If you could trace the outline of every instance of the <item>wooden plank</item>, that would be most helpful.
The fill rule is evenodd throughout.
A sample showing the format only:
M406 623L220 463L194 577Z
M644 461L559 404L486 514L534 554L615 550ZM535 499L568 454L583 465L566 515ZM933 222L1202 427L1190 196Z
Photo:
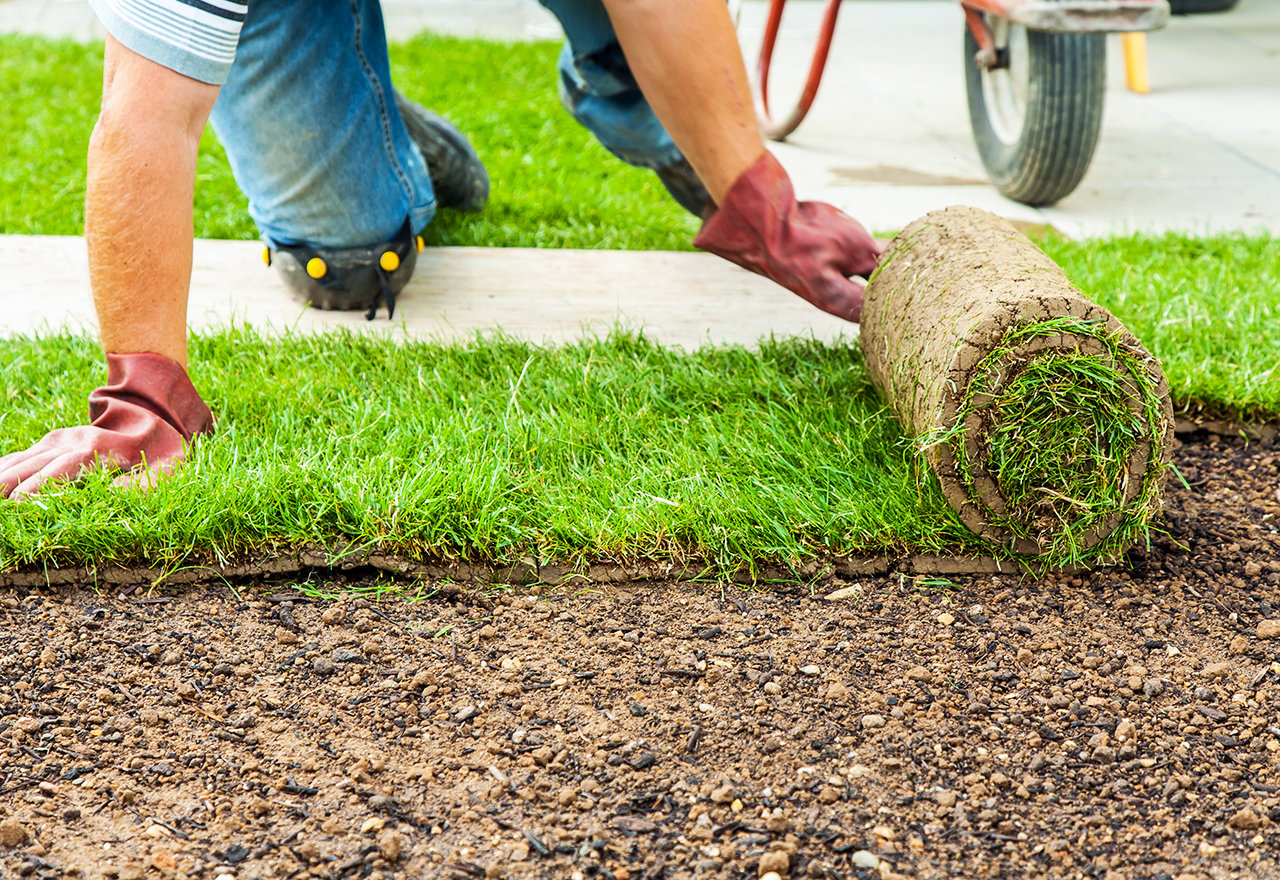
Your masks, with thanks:
M640 329L658 342L689 348L708 343L753 345L763 337L813 336L825 340L856 337L857 327L821 312L783 288L705 253L475 248L434 248L423 252L414 279L401 295L394 320L366 321L360 312L324 312L307 308L263 263L257 243L199 240L195 248L189 319L194 330L238 324L273 333L293 331L311 333L338 327L405 338L466 339L495 330L543 344L605 334L616 326ZM13 335L65 329L95 329L83 238L72 237L0 236L0 334Z

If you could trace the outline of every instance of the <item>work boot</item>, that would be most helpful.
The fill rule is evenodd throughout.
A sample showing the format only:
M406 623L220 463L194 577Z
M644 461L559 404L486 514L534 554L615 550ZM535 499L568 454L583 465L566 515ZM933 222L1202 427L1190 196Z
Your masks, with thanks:
M395 89L393 98L412 139L419 148L426 162L437 200L440 206L468 212L478 212L485 207L489 193L489 178L485 167L466 137L447 119L405 98L399 91Z
M407 219L392 241L368 246L345 248L314 248L304 245L283 245L267 248L263 256L267 264L274 267L286 282L304 297L310 306L323 310L367 310L366 318L372 321L381 305L387 308L389 318L393 316L397 296L412 277L418 254L423 248L422 238L413 234Z
M683 158L668 166L655 169L656 174L667 190L680 205L695 216L701 218L710 199L708 192L687 159Z

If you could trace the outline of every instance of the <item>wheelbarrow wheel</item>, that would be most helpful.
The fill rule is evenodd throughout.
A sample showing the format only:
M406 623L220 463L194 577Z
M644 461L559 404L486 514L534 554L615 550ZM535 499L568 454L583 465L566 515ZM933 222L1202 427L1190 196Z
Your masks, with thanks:
M1007 197L1033 206L1053 204L1073 191L1084 177L1095 151L1101 126L1105 84L1105 46L1103 34L1076 34L1033 31L992 16L989 21L1002 65L989 71L975 61L979 45L967 27L965 34L966 85L971 124L980 157L994 185Z

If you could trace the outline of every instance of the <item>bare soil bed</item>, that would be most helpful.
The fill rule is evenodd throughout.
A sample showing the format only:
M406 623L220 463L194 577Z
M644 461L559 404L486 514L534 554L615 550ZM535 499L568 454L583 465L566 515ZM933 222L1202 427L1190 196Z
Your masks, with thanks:
M312 600L283 583L110 596L79 588L0 594L0 877L227 878L379 877L652 878L666 877L963 878L1007 877L1172 878L1280 877L1280 510L1280 453L1273 445L1204 438L1174 454L1191 490L1171 480L1165 534L1124 569L1057 577L984 576L950 581L900 575L799 588L647 583L577 590L573 586L475 594L445 589L419 602L376 597L368 582L308 583L312 590L353 590L338 601Z

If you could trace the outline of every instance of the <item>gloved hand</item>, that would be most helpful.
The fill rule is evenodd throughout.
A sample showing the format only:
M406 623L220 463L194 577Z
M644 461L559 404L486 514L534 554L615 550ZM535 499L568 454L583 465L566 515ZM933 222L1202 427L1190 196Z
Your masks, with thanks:
M826 312L856 323L860 318L864 285L850 276L868 277L875 269L881 248L858 222L826 202L796 202L791 181L781 164L767 151L749 168L738 177L720 204L708 211L694 245L777 282Z
M212 430L212 416L180 363L156 354L107 354L108 384L92 392L89 397L90 425L54 430L29 449L0 457L0 497L16 498L38 492L46 481L62 478L75 480L86 468L102 467L133 472L125 478L134 482L167 472L185 458L184 441Z

